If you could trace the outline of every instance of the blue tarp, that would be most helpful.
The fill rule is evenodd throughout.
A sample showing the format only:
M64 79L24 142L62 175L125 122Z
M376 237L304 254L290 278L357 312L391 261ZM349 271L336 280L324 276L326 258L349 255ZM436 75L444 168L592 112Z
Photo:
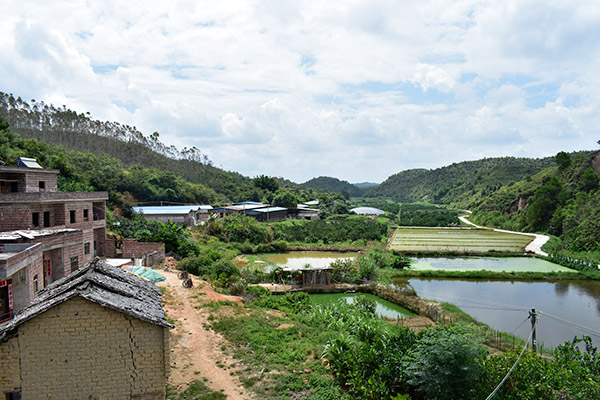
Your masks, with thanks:
M128 267L124 269L134 274L138 275L155 283L160 282L166 280L166 278L155 271L151 268L140 266L134 266L132 267Z

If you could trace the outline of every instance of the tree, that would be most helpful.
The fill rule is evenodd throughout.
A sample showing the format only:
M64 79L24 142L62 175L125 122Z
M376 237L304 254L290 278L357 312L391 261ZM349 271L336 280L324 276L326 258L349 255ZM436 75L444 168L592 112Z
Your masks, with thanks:
M597 189L599 186L599 178L597 173L591 168L587 168L581 176L580 175L579 181L581 190L588 192Z
M279 191L277 195L273 199L273 205L281 207L290 208L296 208L299 201L297 197L292 193L288 191Z
M255 186L260 188L271 192L276 192L279 188L279 184L275 178L269 177L265 175L260 175L256 177L252 180L252 181L254 185Z
M572 161L568 153L561 151L555 156L555 160L558 165L560 170L564 170L570 166Z

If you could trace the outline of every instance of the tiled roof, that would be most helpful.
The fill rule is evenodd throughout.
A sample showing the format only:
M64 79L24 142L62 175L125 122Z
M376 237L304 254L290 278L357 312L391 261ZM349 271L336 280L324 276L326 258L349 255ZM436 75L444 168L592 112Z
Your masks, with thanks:
M74 297L79 296L100 305L134 317L147 322L171 328L172 326L166 319L161 303L161 290L152 283L120 269L113 267L101 260L96 259L81 269L74 272L42 289L31 303L16 314L13 319L0 326L0 339L23 323L52 308Z

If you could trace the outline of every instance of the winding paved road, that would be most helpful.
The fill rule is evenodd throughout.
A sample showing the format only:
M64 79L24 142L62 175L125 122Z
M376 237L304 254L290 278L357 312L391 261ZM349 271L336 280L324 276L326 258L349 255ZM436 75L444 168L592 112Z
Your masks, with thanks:
M545 235L529 233L525 233L505 230L497 229L493 229L493 231L507 233L529 236L534 237L534 240L529 243L524 250L540 255L544 256L548 256L547 252L542 251L541 247L550 239L549 236ZM464 216L460 216L459 219L466 224L470 225L477 228L487 228L475 224L470 221Z

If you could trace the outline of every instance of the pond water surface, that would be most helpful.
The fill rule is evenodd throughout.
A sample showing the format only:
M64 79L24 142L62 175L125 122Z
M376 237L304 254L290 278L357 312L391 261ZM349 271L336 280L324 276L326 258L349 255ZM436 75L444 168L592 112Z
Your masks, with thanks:
M501 271L528 272L542 272L575 271L573 270L545 260L529 257L475 257L463 258L424 257L420 258L414 258L410 269L419 270L442 270L465 271L478 270Z
M312 303L318 305L325 304L329 304L339 300L340 299L345 299L349 304L352 303L357 296L364 296L375 301L376 303L376 314L380 316L394 319L398 318L402 318L406 316L413 316L415 314L408 310L371 294L363 293L332 293L330 294L311 294L310 296Z
M290 270L303 268L305 264L310 264L314 268L320 268L327 267L329 264L337 259L341 259L354 258L358 256L358 253L352 252L332 252L301 251L295 252L273 254L262 255L261 258L268 262L278 265L283 268Z
M532 307L541 312L536 332L539 344L543 343L545 347L553 347L583 334L590 336L596 345L600 344L600 282L593 281L526 282L428 279L411 278L394 280L394 284L399 287L409 284L415 289L419 297L454 304L473 317L497 330L515 334L524 339L528 338L531 328L530 320L526 320Z

